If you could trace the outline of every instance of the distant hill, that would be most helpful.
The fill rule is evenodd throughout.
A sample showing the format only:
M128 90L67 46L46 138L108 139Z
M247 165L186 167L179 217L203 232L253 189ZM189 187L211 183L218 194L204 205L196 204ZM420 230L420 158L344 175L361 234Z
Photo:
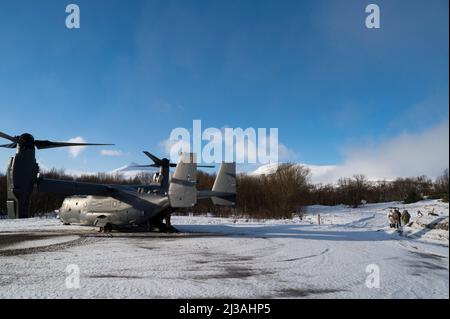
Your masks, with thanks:
M331 165L312 165L300 163L294 165L300 165L309 168L311 172L311 181L314 183L326 183L334 180L335 175L337 166ZM147 173L152 173L160 171L158 168L148 167L150 168L136 168L135 166L140 165L133 162L113 170L107 173L113 174L118 173L122 174L126 178L133 178L142 172ZM277 163L272 163L261 166L255 170L247 173L250 175L256 176L259 175L265 175L274 173L276 171L279 164Z
M311 181L314 183L323 183L332 182L336 172L338 166L332 165L312 165L301 163L296 164L297 165L305 167L310 169L311 175ZM260 167L254 171L249 173L249 175L257 176L258 175L265 175L274 173L277 170L279 163L270 163L272 164L267 164Z
M158 168L150 167L137 168L134 166L141 165L133 162L126 165L113 170L107 173L114 174L119 173L123 175L126 178L133 178L137 176L138 174L143 173L154 173L159 171L159 169Z

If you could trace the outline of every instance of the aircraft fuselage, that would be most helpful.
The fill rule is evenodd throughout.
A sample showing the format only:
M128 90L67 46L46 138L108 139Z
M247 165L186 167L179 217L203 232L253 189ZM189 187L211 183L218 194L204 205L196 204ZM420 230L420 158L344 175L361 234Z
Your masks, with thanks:
M146 200L155 204L155 209L151 211L144 211L137 209L130 205L110 197L90 196L72 196L65 199L59 211L59 216L63 223L68 224L75 224L97 226L101 220L102 224L109 223L116 226L137 225L143 225L149 222L149 220L156 218L166 210L169 206L169 201L167 197L153 194L144 194L142 197Z

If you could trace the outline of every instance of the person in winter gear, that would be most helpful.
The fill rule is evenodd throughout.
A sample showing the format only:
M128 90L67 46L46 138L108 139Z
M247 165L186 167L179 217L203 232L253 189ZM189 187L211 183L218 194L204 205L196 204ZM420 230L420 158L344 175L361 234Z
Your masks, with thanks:
M408 211L406 210L405 209L401 215L401 220L402 220L404 225L408 224L410 220L411 217Z
M395 212L397 217L396 221L397 223L396 228L398 228L402 226L401 219L401 213L399 209L396 209Z

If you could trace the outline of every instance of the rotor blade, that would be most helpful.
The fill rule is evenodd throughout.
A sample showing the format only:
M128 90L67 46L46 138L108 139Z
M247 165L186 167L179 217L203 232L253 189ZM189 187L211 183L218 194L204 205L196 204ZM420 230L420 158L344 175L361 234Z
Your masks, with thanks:
M17 143L19 140L18 138L14 137L11 136L2 132L0 132L0 137L5 138L3 139L7 139L13 142Z
M8 144L0 145L0 147L7 148L16 148L17 144L18 143L10 143L12 144Z
M54 142L46 140L36 140L35 143L36 148L41 149L45 149L61 147L82 146L104 146L115 145L113 144L107 144L87 143L80 143L60 142Z
M144 168L153 167L155 168L160 167L154 164L150 164L148 165L134 165L129 167L134 168Z
M162 164L162 160L147 151L143 151L143 153L151 159L155 164L160 165Z
M206 168L215 168L215 166L211 165L197 165L197 167ZM174 163L170 163L169 167L170 166L171 167L175 167L178 165Z
M213 165L197 165L197 167L208 168L215 168L215 166ZM174 163L170 163L169 166L171 167L175 167L178 165Z

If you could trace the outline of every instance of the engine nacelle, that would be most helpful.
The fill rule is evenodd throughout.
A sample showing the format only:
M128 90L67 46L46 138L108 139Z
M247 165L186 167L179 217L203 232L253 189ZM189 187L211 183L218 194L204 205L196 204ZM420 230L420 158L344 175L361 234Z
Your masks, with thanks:
M29 210L31 194L39 172L39 167L35 158L35 149L20 149L13 158L10 159L7 172L8 196L7 205L9 218L25 218L29 217Z

